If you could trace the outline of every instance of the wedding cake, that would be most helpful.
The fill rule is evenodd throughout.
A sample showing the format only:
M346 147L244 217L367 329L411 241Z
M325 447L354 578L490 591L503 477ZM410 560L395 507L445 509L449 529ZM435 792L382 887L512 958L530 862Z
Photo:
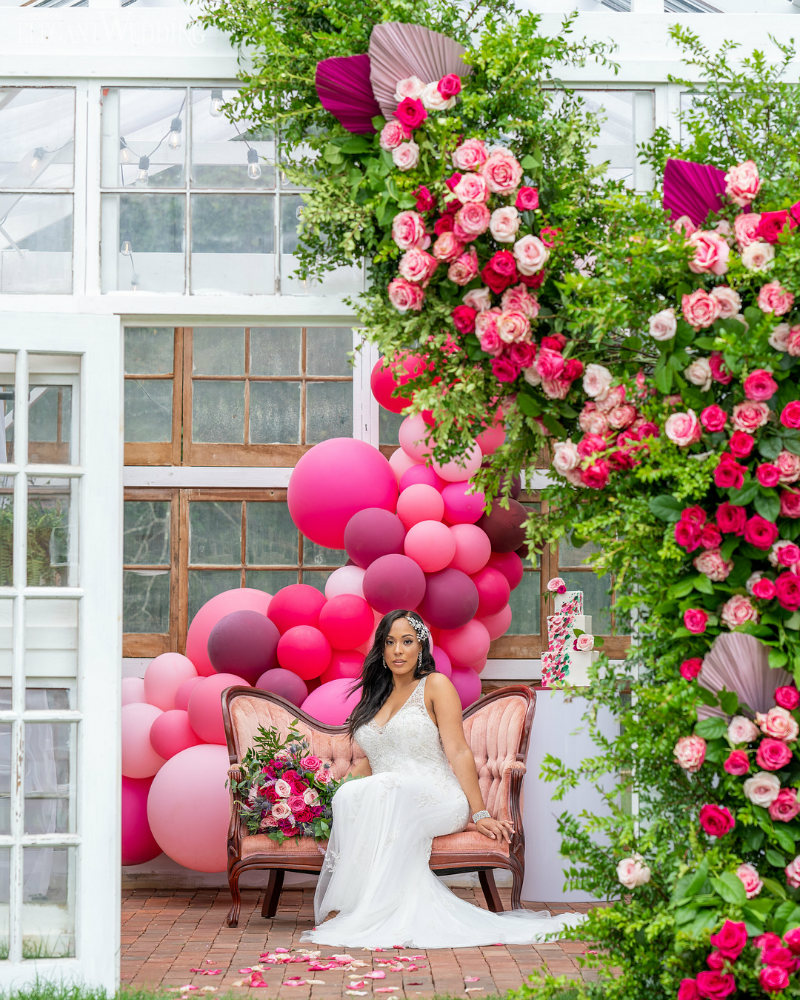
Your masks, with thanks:
M592 618L584 614L583 595L582 591L567 591L561 580L558 590L551 585L557 582L553 580L548 585L548 590L554 593L555 612L547 617L548 649L542 653L542 688L559 687L566 685L585 686L589 683L588 666L597 659L599 654L593 649ZM576 635L576 628L582 635Z

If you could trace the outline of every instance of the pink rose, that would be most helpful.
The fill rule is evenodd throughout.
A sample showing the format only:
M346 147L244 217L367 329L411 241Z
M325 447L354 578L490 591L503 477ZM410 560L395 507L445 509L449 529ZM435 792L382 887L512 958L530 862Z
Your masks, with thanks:
M716 275L724 274L728 269L729 248L727 243L718 233L707 231L698 231L689 236L687 241L694 251L694 257L689 263L689 269L694 273L712 273Z
M621 860L617 865L617 877L620 883L626 888L631 890L649 882L651 875L649 867L643 863L643 859L641 855L637 853L632 856Z
M688 382L699 387L703 391L707 391L711 386L712 380L712 376L709 359L705 358L696 358L684 371L684 376Z
M734 223L734 233L740 248L744 248L754 242L758 239L758 228L761 217L760 213L742 213L735 218Z
M612 429L619 430L625 429L633 424L637 416L637 412L634 406L630 404L624 404L615 407L608 412L608 423Z
M762 713L756 713L756 722L763 733L767 736L787 742L797 740L798 732L798 723L786 708L778 706L770 709L766 714ZM787 688L789 691L797 689Z
M323 762L317 755L309 755L300 759L300 763L304 770L315 772L322 766Z
M781 516L787 517L793 519L800 518L800 492L785 490L780 492L780 502L781 506L780 511Z
M701 807L699 815L699 821L702 828L709 836L721 837L734 828L735 824L733 816L727 807L711 804L707 804Z
M419 212L424 212L432 210L435 206L436 202L436 198L425 185L420 185L412 192L416 200L415 208Z
M485 179L480 175L476 173L464 173L461 177L454 189L454 193L459 200L464 204L471 202L476 202L485 203L489 194Z
M779 540L773 545L769 555L769 561L774 566L785 566L790 567L800 561L800 547L791 541L785 540Z
M410 137L410 132L402 123L395 119L391 119L382 128L379 141L381 148L387 151L391 151L396 148Z
M271 815L276 821L288 819L292 814L292 811L285 798L274 803L271 808Z
M777 466L770 463L761 463L756 470L756 478L761 486L768 488L772 488L780 483L780 471Z
M403 254L398 264L399 274L408 281L419 283L424 287L428 284L438 265L436 258L420 248L412 247Z
M767 423L770 413L769 407L765 403L745 401L733 407L732 422L736 429L750 433Z
M800 856L796 856L785 869L787 884L792 888L800 888Z
M756 574L759 578L754 580L748 587L749 592L755 597L760 600L772 600L776 595L777 591L773 582L767 578L761 577L760 574Z
M716 521L722 533L729 534L734 534L739 535L743 534L744 528L746 521L746 513L743 507L734 505L726 502L720 505L717 509Z
M747 470L726 453L721 456L720 462L714 472L714 481L717 486L722 489L741 489L743 484L744 475Z
M412 76L407 78L402 79L397 82L394 97L398 104L406 98L410 98L415 101L420 98L425 84L416 76Z
M457 238L465 242L470 242L487 230L490 222L491 215L485 204L477 202L470 202L462 206L455 214L453 231Z
M783 939L786 945L794 956L800 954L800 927L794 927L784 933Z
M704 428L710 432L716 432L723 429L727 421L727 414L717 404L712 404L701 411L700 416L700 420Z
M790 328L789 323L781 323L774 327L768 339L768 343L776 350L786 352L788 348L788 344L792 331L798 328Z
M496 315L492 315L482 322L481 319L489 314L479 314L476 318L476 333L482 350L486 353L494 357L498 357L502 352L504 346L497 331L496 319Z
M763 887L763 883L759 876L758 872L751 864L740 864L736 871L736 874L742 882L748 899L756 897L760 892Z
M530 319L534 319L538 315L540 308L539 303L535 296L530 294L522 283L518 285L507 289L502 293L501 304L503 309L509 311L516 311L524 313Z
M743 385L747 400L764 401L770 399L778 389L778 386L770 372L765 369L756 369L745 378Z
M775 248L768 243L760 241L756 241L743 248L741 255L741 259L742 263L747 270L755 272L761 272L767 270L770 266L775 256Z
M564 360L561 354L547 348L541 348L537 355L536 364L536 369L543 379L556 379L564 369Z
M612 378L611 372L603 366L593 363L589 363L586 367L583 378L583 390L589 396L597 400L603 400L608 396L611 384Z
M580 456L574 443L570 439L558 442L554 446L552 464L555 470L562 475L576 468L580 463Z
M700 539L700 527L682 519L681 519L674 525L674 536L676 543L690 552L694 551L699 545Z
M274 789L277 795L282 798L287 798L293 793L289 782L283 779L278 779L275 784Z
M715 947L724 958L733 961L737 960L747 943L747 931L745 923L726 920L718 932L710 935L710 944Z
M421 95L421 99L424 107L429 111L440 112L448 110L455 106L456 102L455 95L446 96L440 88L439 82L432 82L425 85Z
M693 773L699 771L705 759L706 747L706 741L700 737L693 735L679 739L674 748L675 760L678 765L688 772Z
M779 740L771 738L763 738L756 752L756 764L767 771L775 771L787 765L792 760L792 753L785 743Z
M790 711L796 709L800 703L800 693L794 685L781 686L776 689L775 694L775 700L778 706Z
M696 329L708 327L721 315L721 306L718 300L707 293L702 289L698 289L690 294L684 294L682 298L682 310L685 320Z
M418 127L428 116L421 100L409 97L405 97L399 104L393 115L403 124L407 127L412 130Z
M452 161L457 170L464 171L474 171L479 169L486 161L488 155L483 141L478 139L468 139L452 152Z
M774 461L779 471L781 484L788 484L797 481L800 477L800 456L794 454L783 449Z
M784 406L780 416L780 421L783 426L792 429L800 428L800 400L792 400Z
M392 224L392 238L397 246L402 250L407 250L412 247L421 246L426 235L424 223L420 214L412 210L407 210L400 213L394 217Z
M674 308L671 307L660 311L649 317L649 333L652 339L661 342L673 339L676 333L677 325Z
M749 621L758 621L758 613L748 597L740 594L735 594L725 602L720 610L720 618L723 623L732 629Z
M535 211L539 205L538 189L533 187L521 186L518 190L515 203L515 207L521 211Z
M723 767L726 773L736 776L740 776L746 774L749 770L749 760L747 754L741 750L733 750L723 763Z
M780 781L777 776L766 771L759 771L743 783L743 791L746 798L755 805L766 808L776 799L780 791Z
M475 331L476 310L464 305L459 305L453 309L451 316L453 323L457 331L462 334L467 334Z
M439 235L432 247L432 253L436 260L450 262L456 259L464 251L464 244L456 238L453 232L446 232Z
M513 252L517 262L517 268L522 275L533 275L540 271L544 266L549 258L549 250L538 237L529 234L514 242Z
M687 447L701 439L701 426L693 410L689 410L685 412L677 412L669 416L665 424L664 431L669 440L680 447Z
M522 369L526 369L533 365L536 355L536 344L520 341L505 346L504 351L505 356L516 365ZM547 385L550 383L543 383L543 390L547 393Z
M727 286L718 286L711 290L710 295L720 303L720 318L724 319L737 316L741 310L741 298L735 290Z
M688 236L697 231L697 228L688 215L682 215L672 223L672 228L674 232L681 234L688 238Z
M492 236L497 242L506 243L513 242L520 226L521 220L517 208L510 206L506 206L496 209L492 213L489 227Z
M321 769L315 773L315 781L319 784L328 785L333 779L330 770L326 769Z
M745 540L756 547L765 550L770 548L776 540L778 535L778 527L772 522L768 521L759 515L753 515L746 521L744 535Z
M756 165L751 159L732 167L725 175L726 186L725 193L732 202L742 208L748 206L756 197L761 187L761 183Z
M745 458L750 455L755 445L755 440L748 432L741 430L735 430L731 436L728 443L728 447L732 455L736 458Z
M594 646L594 636L586 633L583 633L574 639L573 648L578 651L585 652L593 650Z
M791 309L794 301L794 296L791 292L785 291L779 282L770 282L761 287L757 300L759 308L765 313L770 312L778 316L783 315Z
M701 671L703 662L702 658L698 657L695 657L684 660L680 665L679 672L682 677L687 680L694 680Z
M305 810L306 804L302 795L293 795L288 800L288 804L291 811L296 814Z
M460 255L456 260L451 263L447 273L448 279L458 285L462 286L467 284L477 275L478 269L478 261L477 254L473 248L468 251Z
M501 340L507 344L530 339L530 322L524 313L515 311L501 312L497 320L497 331ZM537 360L537 370L546 377L539 367L539 359L545 351L540 351Z
M500 357L494 357L491 363L492 372L497 379L501 382L507 383L515 380L520 372L520 368L508 359Z
M722 558L719 548L714 548L703 552L693 560L694 567L712 581L721 582L727 579L733 569L733 562Z
M460 76L454 73L449 73L440 79L437 86L442 96L448 98L457 96L460 93L462 85Z
M688 631L694 634L700 634L704 632L706 628L709 616L705 610L697 608L688 608L683 615L684 624Z
M491 192L498 194L509 194L517 188L522 178L522 168L516 158L507 149L497 149L490 153L486 161L479 168L486 181Z
M399 312L404 313L408 311L421 311L425 295L424 291L420 285L410 282L403 278L397 278L390 282L387 291L390 302Z
M733 378L732 374L728 370L720 353L716 351L711 353L709 359L709 363L714 381L724 385L729 384Z
M775 581L776 596L781 606L788 610L794 611L800 609L800 576L793 572L785 572L778 575Z
M781 967L768 965L761 968L759 975L759 984L766 993L773 993L781 991L787 988L789 984L789 975L787 970Z
M789 822L795 818L800 812L800 804L797 800L797 791L794 787L790 789L782 789L774 801L769 807L768 811L770 816L773 821L782 822Z
M610 465L604 460L598 460L580 472L580 478L582 483L589 488L594 489L603 489L607 483L610 473Z

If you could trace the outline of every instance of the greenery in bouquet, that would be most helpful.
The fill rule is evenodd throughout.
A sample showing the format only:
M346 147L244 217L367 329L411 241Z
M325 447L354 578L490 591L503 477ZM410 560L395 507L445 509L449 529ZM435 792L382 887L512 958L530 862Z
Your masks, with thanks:
M335 792L342 782L332 779L330 764L311 753L307 742L292 724L286 737L282 738L275 728L259 727L253 746L246 751L241 763L242 777L234 786L241 816L250 834L265 833L280 844L288 837L310 836L320 840L328 840L332 818L331 802Z

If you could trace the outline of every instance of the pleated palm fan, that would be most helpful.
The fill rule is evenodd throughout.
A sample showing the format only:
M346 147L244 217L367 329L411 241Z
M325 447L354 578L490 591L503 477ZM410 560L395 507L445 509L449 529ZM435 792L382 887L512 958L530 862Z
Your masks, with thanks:
M669 159L666 163L664 172L663 205L674 221L685 215L689 217L695 225L699 226L706 222L709 212L718 212L723 207L723 197L726 185L724 171L709 165L674 159Z
M733 632L719 635L706 656L697 679L701 686L717 694L724 689L736 693L741 705L747 707L753 715L758 712L765 713L775 704L774 693L777 687L792 684L793 677L782 669L770 668L768 664L768 648L754 637L745 633ZM700 719L712 716L728 718L720 708L709 706L700 706L697 714Z
M370 58L366 53L347 57L333 57L320 61L316 66L315 82L318 95L323 106L340 121L348 131L359 134L368 134L376 132L371 119L381 114L381 109L375 99L370 82Z

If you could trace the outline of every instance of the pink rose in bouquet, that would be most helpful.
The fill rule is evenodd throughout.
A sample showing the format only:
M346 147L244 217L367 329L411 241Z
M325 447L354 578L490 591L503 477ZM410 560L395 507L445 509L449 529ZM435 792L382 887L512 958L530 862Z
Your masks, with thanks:
M744 537L746 541L758 548L765 550L770 548L776 540L778 535L778 526L772 522L767 520L759 515L752 515L745 523Z
M563 356L559 353L543 346L538 353L536 361L536 369L543 379L555 379L560 375L564 368L565 363Z
M632 425L635 421L637 417L637 412L634 406L630 404L623 404L612 409L608 412L608 423L613 430L622 430ZM566 363L565 367L567 367L573 359L569 359Z
M333 777L329 769L324 768L317 771L315 775L315 780L317 784L323 785L327 785L333 782Z
M596 363L591 363L586 366L583 378L582 386L585 393L596 400L601 401L606 398L610 390L612 379L611 372L605 367Z
M542 269L549 258L549 251L540 238L528 233L514 243L513 252L517 262L517 268L522 275L534 275Z
M488 155L483 141L478 139L467 139L453 151L451 158L453 163L457 170L464 171L476 171L486 162Z
M726 502L718 506L716 520L720 531L726 534L732 534L739 535L743 534L746 521L746 512L744 508L740 506Z
M733 717L728 726L728 738L733 745L744 743L751 743L759 737L759 731L755 724L749 718L738 715Z
M791 309L794 301L794 295L784 289L778 281L764 284L759 291L757 300L759 308L765 313L769 312L778 316L783 315Z
M636 853L629 857L620 860L617 865L617 878L624 887L632 890L650 881L651 873L650 869L644 862L643 858L640 854Z
M718 300L707 293L702 289L698 289L690 294L684 294L682 298L682 309L685 321L696 329L704 328L712 325L721 315L721 306Z
M400 102L394 114L397 119L408 128L412 130L420 126L428 116L420 98L405 97Z
M426 235L424 221L418 212L411 210L399 212L393 219L391 230L392 238L400 250L406 250L416 246L421 246Z
M516 286L508 288L502 293L501 304L503 310L512 311L518 311L523 313L530 319L534 319L538 315L540 308L538 300L534 295L530 294L522 283Z
M420 150L418 144L412 140L405 142L393 149L391 154L394 165L401 171L405 172L413 169L419 164Z
M684 376L688 382L699 387L702 391L706 391L711 387L712 379L710 364L708 358L696 358L684 371Z
M710 935L710 944L716 948L723 957L734 962L740 955L747 943L747 931L745 923L726 920L718 932Z
M741 776L749 772L749 759L745 751L739 750L732 750L723 763L723 769L729 774L736 776Z
M530 322L524 313L515 311L503 311L497 319L497 331L500 338L506 344L530 340L531 333ZM539 367L539 359L545 351L540 351L537 360L537 369L545 378L546 377Z
M465 305L460 305L455 307L451 314L453 324L458 332L462 334L467 334L475 331L477 311Z
M379 141L381 148L387 151L391 151L410 138L410 130L397 119L394 119L387 122L382 128Z
M786 609L792 611L800 609L800 575L793 572L784 572L779 575L775 581L776 596L781 606Z
M585 434L578 443L577 448L578 452L581 457L586 458L591 456L598 452L604 452L608 446L608 442L602 436L590 434Z
M539 197L537 188L525 186L521 186L518 190L515 203L516 208L521 211L535 211L539 206Z
M769 738L763 738L756 752L756 763L766 771L776 771L786 766L792 760L792 751L780 740Z
M712 581L721 582L727 579L733 569L733 562L722 557L719 549L715 548L704 551L693 560L694 567Z
M800 428L800 400L792 400L785 405L781 412L780 421L783 426L792 429L796 429Z
M422 249L412 247L403 254L398 264L398 270L401 276L408 281L420 284L424 287L428 284L438 266L438 262L436 258Z
M580 456L574 443L569 440L557 442L554 446L552 464L556 471L562 474L562 475L576 468L580 463Z
M780 480L780 471L776 465L769 463L761 463L756 470L756 478L759 484L767 488L772 488L779 484Z
M782 516L794 519L800 517L800 493L793 490L783 490L780 494L780 514Z
M748 160L735 166L731 167L725 175L726 186L725 193L730 200L739 207L746 207L753 201L760 191L761 183L757 166L752 160Z
M727 453L722 454L719 464L714 472L714 481L717 486L722 489L741 489L747 469L738 463Z
M470 250L462 254L455 260L450 265L448 269L448 276L449 280L460 286L466 285L477 275L478 267L478 257L473 247Z
M746 401L733 407L732 420L734 427L738 430L750 433L766 424L770 415L769 407L763 402Z
M780 781L777 776L767 771L759 771L743 783L743 791L747 799L755 805L767 808L777 797L780 791Z
M786 339L785 351L791 356L796 357L800 356L800 326L791 326Z
M451 262L459 257L464 250L464 245L452 231L440 234L434 243L432 249L432 254L437 260L442 261Z
M763 967L759 973L759 984L766 993L775 993L783 990L787 988L789 984L789 972L784 968L777 966L768 965Z
M759 237L758 233L761 216L759 213L741 213L734 219L734 233L740 248L744 248L757 240Z
M454 188L453 192L460 201L465 205L471 202L485 203L488 199L489 193L485 178L476 173L464 173Z
M783 940L785 944L796 957L800 952L800 927L795 927L784 932Z
M662 310L649 317L649 334L653 340L660 342L668 341L674 338L677 328L677 322L674 308L670 307Z
M704 428L711 433L719 431L723 429L727 421L727 414L722 408L715 404L713 404L704 408L700 414L700 420Z
M735 458L745 458L750 455L755 445L755 439L751 434L743 430L735 430L732 434L729 440L728 445L730 452Z
M397 82L394 96L395 100L399 103L407 98L414 100L420 99L424 87L424 83L419 77L412 75Z
M793 859L785 868L785 872L787 883L791 888L800 888L800 855Z
M421 286L402 278L396 278L390 282L387 291L389 300L398 312L420 311L424 301L425 293Z
M679 739L674 748L675 759L679 766L691 773L699 771L705 759L706 749L706 741L698 736L689 736Z
M764 735L787 742L797 739L798 733L798 724L788 710L779 706L770 709L766 714L756 713L756 722Z
M536 345L525 341L518 341L505 346L504 351L507 358L514 364L523 369L529 368L534 363L536 355ZM547 394L548 390L548 383L542 382L543 391Z
M425 85L421 95L421 100L425 108L430 111L439 112L449 110L455 106L456 102L456 95L445 95L440 88L440 82L432 82Z
M290 783L283 779L279 779L274 786L275 793L282 798L288 798L292 793L292 789Z
M509 194L517 188L522 178L522 167L510 151L506 149L495 149L481 166L480 171L485 178L490 191L497 194Z
M706 629L709 616L705 610L697 608L688 608L683 615L684 624L688 631L694 634L702 634Z
M698 657L694 657L683 660L679 668L679 672L682 677L687 680L694 680L701 671L703 662L702 658Z
M759 578L754 580L748 589L753 596L761 600L771 600L776 596L777 590L773 582L767 578L763 577L759 574Z
M768 339L768 343L776 350L786 352L788 348L788 341L790 337L792 328L786 323L780 323L774 327Z
M482 312L491 309L491 294L489 288L483 288L473 289L469 291L464 295L462 300L465 305L479 312ZM506 308L505 303L502 307Z
M754 241L742 250L741 257L742 263L747 270L754 272L759 272L766 271L771 265L775 256L775 248L768 243L760 241Z
M291 809L286 799L281 799L272 806L271 814L275 820L285 820L291 816Z
M706 804L700 808L699 821L702 828L709 836L720 837L731 831L735 825L733 816L728 808L714 804Z
M763 886L763 882L760 878L757 870L751 864L740 864L736 870L736 874L742 882L748 899L758 896Z
M775 700L778 706L791 711L797 708L800 704L800 693L796 687L792 685L778 687L775 692Z
M784 485L797 481L800 477L800 456L794 454L783 449L774 461L780 473L780 483Z
M771 398L777 390L778 386L771 373L765 369L756 369L747 376L744 381L743 386L747 399L755 401L765 401Z
M776 567L780 565L790 567L799 562L800 562L800 547L793 542L786 540L779 540L773 545L768 557L771 564Z
M460 76L454 73L450 73L442 77L437 83L437 87L442 95L447 98L454 97L460 93L462 85Z
M771 244L777 243L784 232L789 232L797 226L796 211L779 210L762 213L759 221L757 233L759 238ZM796 205L791 208L796 210Z
M520 227L521 219L516 208L512 206L505 206L495 209L492 213L489 228L492 236L497 242L506 243L513 242Z
M740 313L742 304L740 295L733 289L727 286L719 286L711 290L710 295L720 303L720 318L724 319L734 317Z
M724 274L728 269L729 248L727 243L718 233L706 231L697 231L689 236L688 241L694 252L693 258L689 263L689 269L694 273L712 273L716 275Z
M488 229L491 217L491 213L484 203L476 202L470 202L459 208L454 217L453 231L457 238L463 242L471 242Z
M611 470L609 464L604 460L597 460L592 464L580 471L580 477L582 484L592 489L602 489L607 485Z
M518 377L521 369L509 359L505 357L494 357L491 363L491 368L494 375L499 381L505 383L513 381Z
M423 185L419 185L412 193L416 199L416 203L415 207L418 212L424 212L432 210L435 206L436 200L434 196L428 188Z
M664 427L664 431L669 440L681 447L687 447L699 441L701 437L702 429L696 415L692 409L685 412L674 413L668 417Z
M768 808L769 815L773 821L782 822L789 822L795 818L800 812L800 804L797 800L797 789L792 788L790 789L782 789L778 795Z
M730 384L733 379L732 375L728 370L720 353L714 350L709 357L709 363L714 381L724 385Z

